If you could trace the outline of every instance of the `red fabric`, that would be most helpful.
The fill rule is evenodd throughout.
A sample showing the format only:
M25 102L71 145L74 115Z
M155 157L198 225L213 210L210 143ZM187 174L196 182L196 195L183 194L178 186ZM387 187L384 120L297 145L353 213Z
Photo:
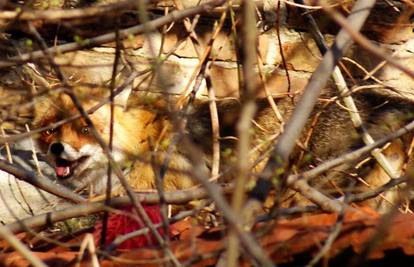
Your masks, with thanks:
M107 230L105 242L106 246L113 242L117 236L126 234L137 230L143 227L143 225L135 219L129 216L122 214L110 214L108 220ZM155 238L151 233L146 235L141 235L127 240L122 243L117 247L120 249L129 249L140 248L146 246L150 244L158 244ZM143 206L148 216L154 224L158 224L162 221L160 213L160 207L157 205L151 205L147 206ZM98 244L101 236L102 226L102 219L96 223L94 234L95 239ZM121 210L124 212L132 214L135 214L134 208L130 206ZM158 232L163 235L162 229L158 228Z

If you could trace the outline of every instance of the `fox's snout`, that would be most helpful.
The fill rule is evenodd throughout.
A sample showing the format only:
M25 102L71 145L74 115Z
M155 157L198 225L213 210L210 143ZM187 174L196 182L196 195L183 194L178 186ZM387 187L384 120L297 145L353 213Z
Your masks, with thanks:
M54 155L55 156L60 156L64 151L64 145L60 142L55 142L51 144L49 148L50 153Z
M54 157L55 158L63 158L67 160L75 160L84 155L80 152L82 151L77 149L72 145L67 143L60 140L59 141L55 141L50 144L48 150L48 154Z
M55 171L58 178L62 178L63 179L71 177L76 171L80 167L86 163L90 155L87 155L77 150L70 145L66 143L57 141L50 144L49 148L48 153L52 158L54 162Z

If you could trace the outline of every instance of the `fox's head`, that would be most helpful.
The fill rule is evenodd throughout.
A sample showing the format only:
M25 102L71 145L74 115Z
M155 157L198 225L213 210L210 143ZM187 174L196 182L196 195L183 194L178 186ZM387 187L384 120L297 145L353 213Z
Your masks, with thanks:
M108 164L108 159L92 132L91 126L87 124L84 118L70 119L80 113L68 95L61 93L56 95L46 97L36 102L34 123L35 127L47 127L54 123L64 120L71 120L58 127L47 129L41 133L38 139L39 146L47 155L56 174L57 178L75 187L83 187L91 183L95 184L95 190L98 194L103 192ZM126 111L117 103L114 108L113 133L113 156L117 162L124 164L128 156L147 149L145 142L138 143L140 125L136 125L143 113L135 114ZM111 112L109 104L105 104L89 115L94 127L102 139L108 144L110 137ZM105 99L94 99L88 98L79 98L84 109L89 110Z

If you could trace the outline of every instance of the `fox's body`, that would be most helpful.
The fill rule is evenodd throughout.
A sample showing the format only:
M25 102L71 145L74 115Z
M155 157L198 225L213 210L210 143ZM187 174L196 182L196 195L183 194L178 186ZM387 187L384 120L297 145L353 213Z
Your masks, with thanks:
M168 162L168 169L164 177L165 190L185 189L195 185L189 174L191 166L180 138L174 139L174 125L166 112L160 111L150 105L134 105L126 109L115 104L113 123L113 156L125 173L131 186L136 190L155 189L156 174L160 167ZM65 124L61 127L44 132L40 140L51 159L58 177L77 187L93 184L95 193L101 194L105 191L108 163L107 157L82 118ZM363 145L360 136L354 128L347 111L333 103L324 108L322 104L318 105L314 113L317 116L310 120L299 142L306 151L297 150L291 158L298 168L306 169L311 163L316 164L350 151ZM411 120L414 107L410 102L373 93L358 93L354 95L367 129L375 139L382 137L399 128ZM254 172L259 171L268 159L268 154L280 131L280 122L267 101L263 99L257 102L258 111L252 124L252 148L249 156ZM365 188L348 172L354 172L374 186L380 186L390 179L380 168L371 166L357 170L346 165L327 175L312 180L311 184L330 194L337 196L347 190L355 181L358 192ZM227 178L235 173L231 168L235 158L236 135L235 126L239 118L240 104L236 101L218 102L219 112L221 159L221 170L226 172ZM195 104L187 119L187 124L184 135L203 150L206 171L211 167L212 137L210 114L208 103ZM36 110L35 124L39 127L76 115L78 111L69 98L65 94L40 102ZM90 115L93 124L105 142L109 145L111 114L110 105L105 105ZM406 161L405 150L407 146L408 138L395 141L385 154L389 158L391 165L401 173L402 168ZM284 118L288 118L295 104L290 98L276 100L279 110ZM301 200L287 192L285 195L287 206ZM86 110L99 102L88 99L81 102ZM297 160L310 153L312 160L308 162ZM365 173L362 169L373 170Z
M87 125L84 119L80 119L67 123L56 129L50 129L42 133L39 142L48 155L54 165L57 177L64 181L68 184L77 188L92 185L95 193L100 194L105 192L108 163L108 158L92 133L91 127ZM135 168L139 168L140 179L127 175L130 184L136 189L149 189L154 188L154 176L151 166L151 149L156 145L167 140L169 136L162 136L163 132L169 131L170 125L164 118L155 112L143 107L127 109L115 104L113 114L112 155L120 168L133 173ZM37 107L35 125L44 126L57 121L79 114L69 97L65 95L60 95L44 101ZM102 138L108 146L110 138L111 109L108 103L89 116L101 139ZM168 190L179 189L190 185L180 186L178 182L170 180L175 178L169 176L164 180ZM86 110L96 105L99 101L89 100L82 103ZM113 181L117 181L115 174ZM175 164L175 158L171 163Z

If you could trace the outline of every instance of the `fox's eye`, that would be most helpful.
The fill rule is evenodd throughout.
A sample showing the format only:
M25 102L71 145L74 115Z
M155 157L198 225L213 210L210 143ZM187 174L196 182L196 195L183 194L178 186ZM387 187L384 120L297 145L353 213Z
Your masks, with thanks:
M88 126L83 127L81 129L81 133L85 135L88 135L90 131Z
M44 133L47 135L53 135L56 131L56 129L54 128L49 128L51 129L47 129Z

